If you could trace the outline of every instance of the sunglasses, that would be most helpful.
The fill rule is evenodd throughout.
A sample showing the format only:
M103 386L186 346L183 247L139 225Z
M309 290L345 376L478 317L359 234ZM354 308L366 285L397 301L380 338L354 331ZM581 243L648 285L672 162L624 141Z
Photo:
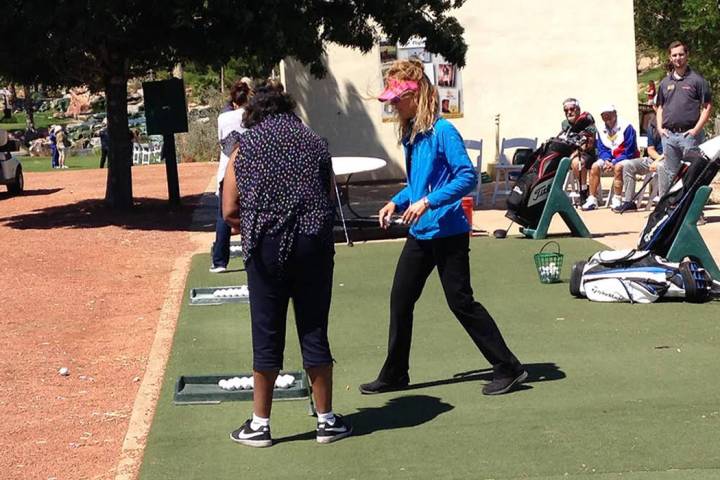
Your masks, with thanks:
M407 91L391 99L389 102L392 105L396 105L402 100L409 97L410 96L415 92L412 91Z
M565 108L563 109L565 113L569 113L577 111L576 110L576 108L574 107L570 108Z

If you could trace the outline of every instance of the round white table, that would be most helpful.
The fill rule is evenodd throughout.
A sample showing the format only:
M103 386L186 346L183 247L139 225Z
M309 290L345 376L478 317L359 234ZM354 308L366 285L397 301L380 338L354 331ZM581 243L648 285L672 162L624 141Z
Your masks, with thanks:
M384 167L387 163L385 160L373 157L332 157L333 168L335 175L350 175L357 173L371 171Z
M335 175L348 175L342 189L344 194L345 204L350 212L358 219L363 219L360 215L351 208L349 190L351 176L356 173L366 172L376 170L386 166L387 162L383 159L372 157L348 157L343 156L339 157L332 157L332 162L333 170ZM352 246L353 244L348 232L344 216L342 210L342 203L343 195L341 195L336 182L335 186L339 212L348 245Z

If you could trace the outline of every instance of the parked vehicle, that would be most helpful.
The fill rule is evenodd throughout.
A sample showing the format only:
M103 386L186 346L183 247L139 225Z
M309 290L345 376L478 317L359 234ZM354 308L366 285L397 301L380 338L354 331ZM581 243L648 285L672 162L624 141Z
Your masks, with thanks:
M14 195L21 194L24 189L24 180L21 163L10 153L11 144L8 141L8 133L4 130L0 128L0 184L6 185L9 192Z

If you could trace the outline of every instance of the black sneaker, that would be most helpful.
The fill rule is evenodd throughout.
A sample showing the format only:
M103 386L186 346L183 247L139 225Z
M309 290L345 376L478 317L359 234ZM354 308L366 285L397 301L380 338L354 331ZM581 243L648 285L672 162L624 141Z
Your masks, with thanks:
M588 195L588 189L581 189L580 192L580 205L582 205L587 201Z
M363 394L375 394L400 390L406 388L409 384L409 375L406 374L397 381L392 382L388 382L377 379L372 382L359 385L359 391Z
M483 387L482 392L485 395L498 395L508 393L517 385L523 382L528 376L527 371L523 370L512 377L496 378L494 379Z
M242 427L232 432L230 436L233 441L245 445L253 447L268 447L272 445L272 440L269 426L261 426L258 430L253 430L251 426L252 419L248 419Z
M637 206L635 202L626 201L616 208L612 210L617 213L623 213L627 211L635 211L637 210Z
M336 414L334 423L330 424L325 422L319 422L317 426L316 437L317 442L323 444L331 443L351 435L352 433L352 425L346 424L341 416Z

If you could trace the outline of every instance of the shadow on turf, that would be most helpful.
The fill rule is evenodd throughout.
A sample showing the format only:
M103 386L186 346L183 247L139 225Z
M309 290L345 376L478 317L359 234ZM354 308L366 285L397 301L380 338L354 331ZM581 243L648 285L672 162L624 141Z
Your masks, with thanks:
M342 417L353 426L353 437L371 434L377 431L414 427L430 421L442 414L454 409L453 405L443 402L437 397L422 395L409 395L390 399L381 407L360 408L357 412ZM315 440L316 432L312 430L307 432L273 440L275 444L286 442L308 440Z
M545 363L531 363L523 365L528 373L528 378L520 385L516 387L513 391L520 391L530 389L534 387L526 384L532 383L557 380L564 379L566 375L555 363L547 362ZM411 384L400 391L406 391L438 386L474 381L492 381L492 369L487 368L456 373L452 378Z

